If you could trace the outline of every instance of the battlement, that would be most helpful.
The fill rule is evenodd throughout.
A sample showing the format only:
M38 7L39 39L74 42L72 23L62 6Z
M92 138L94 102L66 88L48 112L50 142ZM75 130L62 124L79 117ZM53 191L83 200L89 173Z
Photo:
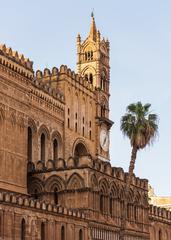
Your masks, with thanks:
M45 68L43 72L39 70L36 71L36 79L41 80L43 80L49 82L53 81L57 81L61 75L65 74L68 77L74 82L72 83L76 82L83 86L84 87L91 91L94 91L94 86L85 78L84 78L77 74L65 65L61 65L59 69L55 67L52 68L52 72L50 69L46 68Z
M45 82L42 82L39 78L39 80L35 78L32 82L32 85L38 89L41 90L47 94L58 100L63 103L64 103L64 95L58 90L60 89L55 89L50 86L51 85ZM47 99L49 98L45 96L40 93L34 89L33 90L32 88L31 93L43 99L48 102L52 103L50 99ZM56 105L54 101L53 103L55 105Z
M95 159L92 159L91 156L81 156L77 164L74 158L70 157L69 157L66 162L64 159L60 158L56 161L50 159L45 163L41 161L36 162L38 163L29 162L28 167L28 172L31 173L37 173L55 171L65 170L83 168L91 168L98 171L111 177L113 177L124 182L126 181L128 173L124 172L125 171L121 168L112 167L110 163L102 162ZM148 180L139 178L134 175L133 174L133 178L132 185L139 188L144 189L148 191Z
M74 210L68 209L59 205L54 205L50 203L48 203L44 201L37 200L30 198L27 196L18 196L14 193L0 192L0 203L8 204L13 205L18 207L22 207L31 208L37 210L41 210L45 212L46 211L50 212L54 214L61 214L75 217L84 219L86 215L78 210Z
M31 61L27 58L25 58L23 54L19 54L17 51L13 51L10 47L8 49L5 44L1 44L0 47L0 64L1 64L10 69L20 74L26 76L24 77L32 78L33 76L33 62Z
M171 222L171 211L168 210L164 208L159 207L152 205L150 205L149 212L150 217L162 220L169 220L170 224Z

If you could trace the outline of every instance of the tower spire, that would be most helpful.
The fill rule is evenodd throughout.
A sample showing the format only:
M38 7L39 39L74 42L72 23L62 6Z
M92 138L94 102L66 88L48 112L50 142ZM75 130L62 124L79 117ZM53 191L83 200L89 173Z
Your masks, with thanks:
M91 23L89 37L93 39L95 42L96 40L97 31L95 21L94 14L92 11L91 15L91 19L92 17Z

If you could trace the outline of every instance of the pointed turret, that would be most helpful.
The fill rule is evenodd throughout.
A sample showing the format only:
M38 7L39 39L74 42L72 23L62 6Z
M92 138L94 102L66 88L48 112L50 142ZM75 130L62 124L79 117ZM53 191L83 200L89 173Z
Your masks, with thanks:
M93 12L92 13L91 15L92 19L90 29L89 37L95 41L96 42L97 29L96 28L95 20Z

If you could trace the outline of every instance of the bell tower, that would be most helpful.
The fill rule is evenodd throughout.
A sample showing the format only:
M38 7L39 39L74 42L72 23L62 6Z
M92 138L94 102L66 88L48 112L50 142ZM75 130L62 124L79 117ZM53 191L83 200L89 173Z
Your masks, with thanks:
M78 74L84 77L97 89L101 89L104 93L108 94L109 92L109 77L110 73L109 68L110 70L109 63L109 41L101 38L100 32L97 30L95 20L93 13L91 15L91 22L90 31L88 36L82 43L80 35L78 33L77 40L77 54L78 58L77 65L77 70Z
M110 74L109 57L109 53L110 49L108 40L101 37L100 31L97 30L94 15L92 12L91 16L91 20L90 31L88 37L83 41L78 33L77 40L77 58L78 56L77 65L77 73L87 80L94 86L96 97L96 116L94 120L96 131L96 152L97 158L104 161L109 160L109 131L113 123L113 122L109 120L109 88Z

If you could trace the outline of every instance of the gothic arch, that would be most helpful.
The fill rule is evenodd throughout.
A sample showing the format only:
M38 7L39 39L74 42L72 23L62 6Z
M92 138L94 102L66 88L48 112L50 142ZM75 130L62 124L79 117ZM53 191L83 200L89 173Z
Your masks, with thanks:
M109 193L109 185L106 179L104 178L100 180L99 184L99 188L100 192L104 192L102 193L107 194Z
M119 193L118 188L114 182L113 181L110 185L110 196L113 198L118 198L119 197Z
M137 191L136 193L135 191L135 196L134 201L137 205L141 205L142 201L141 200L141 194Z
M43 132L49 141L50 138L50 134L48 128L43 124L42 124L39 129L38 133L39 137Z
M89 65L85 67L82 71L81 75L86 76L84 75L88 72L91 72L94 76L96 73L96 69L90 65Z
M134 203L134 193L132 189L130 189L128 195L128 202L130 203Z
M71 175L67 182L67 189L71 189L71 190L84 188L85 186L84 180L79 174L75 173Z
M34 194L36 193L34 192L41 193L44 191L43 183L40 179L36 178L31 178L29 182L28 183L29 193Z
M36 134L37 132L37 127L35 121L33 119L29 118L28 121L28 128L29 126L32 130L33 134Z
M96 46L93 41L90 41L83 43L82 47L83 45L82 51L84 52L94 50L92 51L96 51Z
M64 190L65 189L65 185L64 181L61 177L54 175L51 176L46 180L45 185L45 191L49 192L53 192L56 187L58 191Z

